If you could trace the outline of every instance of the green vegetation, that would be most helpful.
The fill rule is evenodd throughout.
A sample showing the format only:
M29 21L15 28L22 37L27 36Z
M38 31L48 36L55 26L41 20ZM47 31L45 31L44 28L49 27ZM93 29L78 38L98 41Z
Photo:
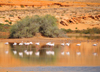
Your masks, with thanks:
M62 28L62 30L66 33L75 33L88 34L100 34L100 28L95 28L97 27L90 29L91 28L87 28L86 30L80 30L76 29L78 30L65 29Z
M21 8L24 8L24 5L21 5Z
M12 23L13 22L9 22L10 26Z
M44 36L49 37L65 37L65 35L62 30L58 29L57 24L57 19L53 16L49 15L41 16L41 17L37 15L30 17L28 17L28 16L21 20L22 21L18 21L13 25L11 26L10 33L10 37L13 38L21 38L25 37L23 38L33 37L36 33L40 33Z
M10 26L11 25L5 24L0 23L0 32L9 32Z
M0 7L2 7L1 4Z
M7 20L5 20L5 22L10 22Z
M11 14L8 16L13 17L15 16Z

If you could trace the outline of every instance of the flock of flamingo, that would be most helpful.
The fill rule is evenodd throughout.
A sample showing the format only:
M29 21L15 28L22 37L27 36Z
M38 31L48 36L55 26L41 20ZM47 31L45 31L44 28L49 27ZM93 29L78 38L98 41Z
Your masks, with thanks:
M25 44L22 40L22 42L18 44L15 42L13 43L14 47L16 45L21 45L19 46L24 45L32 45L33 43L34 42L28 42L26 43L25 41ZM33 53L33 51L29 51L25 50L24 53L27 55L32 55ZM46 54L49 55L54 55L56 53L53 51L46 51ZM48 42L47 44L46 42L46 45L51 47L55 46L55 43ZM61 46L66 46L64 45L70 46L70 42L68 43L61 43ZM19 54L18 52L19 56L23 57L23 52L19 52ZM40 52L38 51L34 53L36 54L35 55L39 56L40 54ZM40 42L37 42L35 43L38 47L40 44ZM80 43L76 44L76 46L81 46L81 41ZM81 52L78 52L75 54L80 55L81 55ZM14 54L18 54L17 53L16 49L15 51L13 51ZM98 54L95 52L92 54L95 56ZM62 52L61 51L61 55L64 55L65 53L65 52ZM70 52L66 52L67 56L68 55L70 55ZM10 42L6 42L5 45L8 45L9 43ZM98 42L97 44L93 44L93 46L97 46ZM6 54L8 54L8 51L5 51Z

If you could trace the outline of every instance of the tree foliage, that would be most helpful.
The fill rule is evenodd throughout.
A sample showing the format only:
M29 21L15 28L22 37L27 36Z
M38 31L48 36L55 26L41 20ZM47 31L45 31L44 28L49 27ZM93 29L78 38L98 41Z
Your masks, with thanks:
M13 38L21 38L25 37L23 38L33 37L36 33L40 32L43 36L50 37L61 37L65 36L63 32L61 31L63 30L59 30L57 26L57 19L53 16L49 15L41 16L41 17L37 15L30 17L28 17L28 16L23 19L19 21L18 21L13 25L12 26L10 30L10 37Z

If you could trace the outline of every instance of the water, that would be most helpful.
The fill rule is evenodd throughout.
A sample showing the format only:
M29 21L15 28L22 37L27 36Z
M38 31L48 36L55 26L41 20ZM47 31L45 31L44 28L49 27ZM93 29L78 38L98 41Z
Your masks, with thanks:
M59 43L57 46L57 44L53 47L48 46L44 45L41 45L41 42L39 46L32 44L34 45L24 46L26 45L18 46L20 45L13 46L13 44L9 44L7 45L3 44L6 42L0 42L0 67L15 67L32 66L100 66L100 42L98 41L94 42L81 42L81 46L77 46L78 43L80 43L80 42L75 43L76 42L71 42L70 46L64 45L66 46L61 46ZM52 55L52 53L50 54L46 53L49 51L55 52ZM94 43L98 44L96 45L98 46L93 46ZM26 52L31 52L30 54ZM13 52L16 51L16 53ZM22 52L22 56L21 54Z

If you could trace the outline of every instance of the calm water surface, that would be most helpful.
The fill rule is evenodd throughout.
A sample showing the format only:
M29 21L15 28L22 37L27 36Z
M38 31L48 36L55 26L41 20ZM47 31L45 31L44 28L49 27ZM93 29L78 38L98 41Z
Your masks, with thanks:
M5 42L0 42L0 67L13 67L30 66L100 66L100 43L99 41L97 42L81 42L81 46L77 46L75 45L79 43L71 43L70 46L64 45L66 46L61 46L60 44L58 45L53 46L55 47L46 46L46 45L39 46L33 45L35 44L27 46L23 45L24 46L18 46L20 45L13 46L13 44L11 44L5 45ZM47 52L49 51L53 51L53 54L48 54ZM94 43L97 43L97 46L93 46ZM16 51L16 53L13 52Z

